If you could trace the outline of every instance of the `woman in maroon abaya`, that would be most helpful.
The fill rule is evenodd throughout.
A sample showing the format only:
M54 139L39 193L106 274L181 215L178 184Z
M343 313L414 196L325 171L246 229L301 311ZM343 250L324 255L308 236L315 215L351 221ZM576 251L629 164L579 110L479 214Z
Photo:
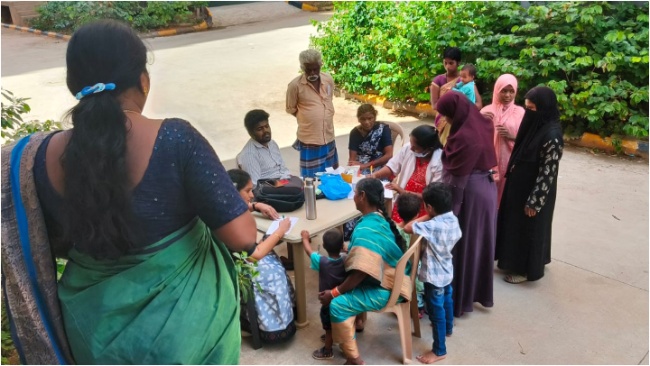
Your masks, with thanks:
M449 92L439 99L437 106L439 113L446 117L451 124L450 133L442 155L443 171L443 180L452 186L453 212L458 217L463 236L453 249L454 280L453 287L454 316L458 317L473 310L473 303L478 302L485 307L493 307L493 271L496 234L497 192L491 169L497 165L493 143L494 129L492 122L481 115L479 110L462 94L455 92Z

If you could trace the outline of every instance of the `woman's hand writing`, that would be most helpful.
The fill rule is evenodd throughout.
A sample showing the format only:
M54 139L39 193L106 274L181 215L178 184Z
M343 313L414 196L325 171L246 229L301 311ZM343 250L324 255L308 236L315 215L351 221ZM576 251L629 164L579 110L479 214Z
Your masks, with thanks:
M280 218L280 216L274 208L268 204L256 202L255 204L255 208L261 213L265 216L273 220Z
M326 290L324 291L319 293L318 298L321 304L325 306L329 305L331 302L333 298L333 297L330 290Z
M275 231L282 236L287 233L291 226L291 222L289 218L282 219L279 223L278 229Z

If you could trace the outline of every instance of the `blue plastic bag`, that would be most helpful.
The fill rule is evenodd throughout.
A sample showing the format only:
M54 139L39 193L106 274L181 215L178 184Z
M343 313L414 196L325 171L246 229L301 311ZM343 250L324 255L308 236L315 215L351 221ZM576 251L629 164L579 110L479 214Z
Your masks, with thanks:
M343 180L340 175L325 174L320 177L321 183L318 187L323 193L327 199L334 200L338 200L347 198L349 193L351 192L351 188L349 184Z

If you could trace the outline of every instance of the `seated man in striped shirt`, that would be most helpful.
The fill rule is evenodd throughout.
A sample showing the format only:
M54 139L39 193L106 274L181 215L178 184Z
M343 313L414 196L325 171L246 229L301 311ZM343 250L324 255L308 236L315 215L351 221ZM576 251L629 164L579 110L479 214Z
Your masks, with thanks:
M268 119L270 115L262 109L255 109L248 112L244 119L244 124L251 138L249 140L238 155L236 159L239 167L250 175L254 187L259 179L290 179L290 173L281 155L279 147L276 142L272 140L271 134L271 130ZM292 249L288 247L288 258L281 256L281 261L286 270L293 270L293 253Z
M246 129L251 137L237 157L237 164L250 175L254 186L259 179L286 179L290 178L290 172L286 166L280 152L279 146L271 137L271 129L268 120L270 115L263 110L257 109L248 112L245 117L244 122Z

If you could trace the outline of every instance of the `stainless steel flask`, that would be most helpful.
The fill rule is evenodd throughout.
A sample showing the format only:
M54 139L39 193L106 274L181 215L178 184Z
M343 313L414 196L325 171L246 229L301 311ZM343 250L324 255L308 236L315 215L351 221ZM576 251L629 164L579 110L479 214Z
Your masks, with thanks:
M306 212L306 219L313 220L317 218L316 203L316 198L314 182L314 178L305 178L305 185L304 189Z

